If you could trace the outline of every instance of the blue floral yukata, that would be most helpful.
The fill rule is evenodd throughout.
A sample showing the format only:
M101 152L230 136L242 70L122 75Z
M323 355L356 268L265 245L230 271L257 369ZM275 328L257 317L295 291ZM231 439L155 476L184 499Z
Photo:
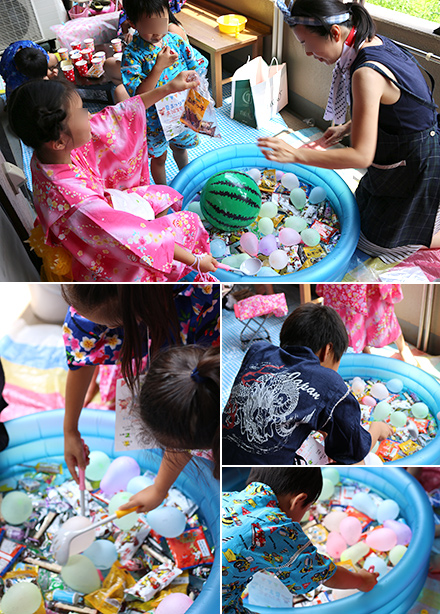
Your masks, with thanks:
M329 559L319 554L301 528L300 524L289 519L279 507L276 496L270 487L258 482L253 482L240 492L223 492L222 527L222 614L233 614L250 612L243 605L241 595L253 576L258 571L267 571L273 573L292 593L305 594L330 578L337 571L334 563Z
M162 47L144 41L139 35L135 34L131 43L125 48L122 60L121 71L123 83L130 96L134 96L138 87L151 71L155 65L157 56ZM167 33L161 41L163 46L167 46L178 54L178 59L174 64L163 71L157 83L156 88L170 81L183 71L190 70L203 71L209 66L207 60L178 35L173 33ZM147 141L149 156L155 158L159 157L166 151L168 144L165 138L157 111L154 105L147 109ZM186 128L182 133L169 142L182 149L193 148L199 144L199 138L196 132Z
M74 370L82 366L99 365L113 365L118 363L123 340L123 327L111 328L94 323L83 317L72 308L68 309L63 328L63 335L69 369ZM198 285L178 286L174 300L180 325L180 341L184 344L196 344L207 345L218 344L219 335L220 294L219 285L206 285ZM148 334L145 328L144 343L142 351L145 358L148 354Z

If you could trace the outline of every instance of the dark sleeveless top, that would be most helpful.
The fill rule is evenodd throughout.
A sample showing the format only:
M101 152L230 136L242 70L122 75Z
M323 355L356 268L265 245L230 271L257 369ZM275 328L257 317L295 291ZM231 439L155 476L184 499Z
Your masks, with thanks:
M378 36L384 44L361 49L357 55L350 69L351 77L355 70L367 61L379 62L388 68L394 75L398 83L425 100L433 100L430 90L421 71L410 55L404 51L386 37ZM380 104L379 115L379 127L390 134L396 134L417 132L430 127L435 123L435 112L419 104L405 92L401 90L401 95L398 101L392 105Z

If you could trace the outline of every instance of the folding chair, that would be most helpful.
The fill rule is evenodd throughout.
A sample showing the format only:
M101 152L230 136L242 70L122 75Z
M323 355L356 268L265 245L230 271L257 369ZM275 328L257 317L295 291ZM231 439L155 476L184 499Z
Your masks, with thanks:
M268 318L272 315L276 317L284 317L288 312L286 300L284 293L268 295L258 295L252 296L237 302L234 306L235 317L245 323L240 333L240 338L241 348L244 350L247 346L255 341L264 340L271 341L270 334L265 325Z

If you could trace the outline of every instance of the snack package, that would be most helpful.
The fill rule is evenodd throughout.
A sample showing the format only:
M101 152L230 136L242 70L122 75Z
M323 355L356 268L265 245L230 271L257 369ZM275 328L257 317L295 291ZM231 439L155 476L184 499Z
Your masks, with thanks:
M182 133L185 128L184 124L180 120L184 111L184 107L188 92L186 89L184 92L176 92L165 97L157 102L155 105L166 141L168 141Z
M116 550L117 550L121 564L124 565L129 561L133 559L137 551L141 546L151 530L148 524L140 526L138 522L133 528L127 531L122 531L117 537L115 541Z
M170 584L176 577L182 573L182 570L176 567L166 564L162 564L150 572L149 572L131 587L124 591L127 596L133 597L144 601L148 601L154 597L158 592Z
M215 560L201 526L184 532L179 537L173 538L166 538L166 540L174 559L180 569L188 569L203 564L211 563Z
M0 576L2 576L8 572L12 567L15 562L24 550L26 548L22 545L14 542L7 538L3 538L0 545Z
M103 614L117 614L125 597L124 591L136 585L136 581L129 572L123 569L117 560L112 566L108 574L105 579L101 588L85 596L85 602L95 608Z
M204 75L199 75L200 83L197 88L189 90L184 105L183 113L180 118L180 122L185 126L198 133L217 138L221 138L215 113L214 102L209 94L207 77Z

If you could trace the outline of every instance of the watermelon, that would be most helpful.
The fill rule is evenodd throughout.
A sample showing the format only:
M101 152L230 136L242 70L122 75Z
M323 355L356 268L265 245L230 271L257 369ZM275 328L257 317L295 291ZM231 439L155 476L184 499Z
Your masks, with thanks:
M257 184L247 173L239 171L229 170L214 174L206 183L201 193L200 202L202 212L208 222L218 229L226 231L239 230L246 227L256 219L261 207L261 194Z

